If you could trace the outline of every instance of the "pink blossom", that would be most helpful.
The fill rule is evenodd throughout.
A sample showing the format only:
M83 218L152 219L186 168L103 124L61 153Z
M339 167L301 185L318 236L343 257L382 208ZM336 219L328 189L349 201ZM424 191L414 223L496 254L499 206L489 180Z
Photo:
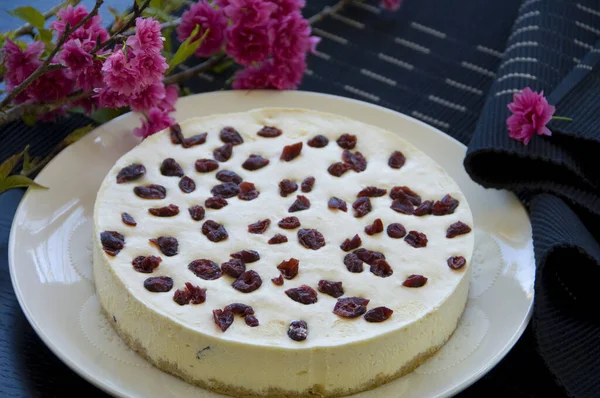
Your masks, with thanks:
M137 136L145 138L168 127L174 123L174 119L170 117L168 113L158 108L152 108L144 117L140 119L142 123L142 126L134 129L133 133Z
M277 8L274 12L272 16L273 18L278 19L296 11L300 11L306 4L305 0L269 0L277 6Z
M263 0L229 0L229 4L224 9L225 14L229 17L234 25L238 24L242 24L246 27L254 27L266 24L269 20L273 12L277 9L277 5Z
M147 111L151 108L156 107L164 100L166 94L164 84L160 81L149 86L134 96L130 100L130 105L132 110L139 112Z
M128 97L108 87L102 88L97 88L93 90L97 93L92 98L97 98L99 106L105 108L119 108L127 106L129 104Z
M172 85L165 87L165 96L161 102L158 107L168 112L171 112L175 110L174 106L178 98L178 89L177 85Z
M65 8L57 12L57 20L51 23L51 28L54 29L59 37L64 33L67 23L72 28L87 16L89 12L87 11L86 7L81 5L76 7L70 5ZM96 15L89 19L86 23L71 34L69 38L73 39L90 40L94 42L98 40L102 42L108 39L109 35L105 28L100 25L101 19L99 15Z
M2 49L6 70L4 78L7 90L10 90L19 84L35 71L41 63L39 58L45 48L43 42L35 42L29 45L24 51L10 39L6 39L5 45Z
M118 50L106 59L102 68L102 72L104 72L104 82L110 89L124 95L129 96L140 88L141 75L139 70L130 66L123 51L124 50Z
M37 102L51 102L65 97L72 92L74 86L74 82L68 75L65 70L57 70L43 74L37 79L33 81L31 85L27 89L27 93L31 99ZM53 60L54 63L59 60Z
M99 87L102 83L102 75L101 70L103 61L97 60L88 52L94 48L95 43L89 40L83 42L78 39L71 39L65 43L59 55L65 65L69 68L68 72L72 79L75 79L77 87L85 90L89 90L95 87Z
M139 87L141 89L156 82L162 81L164 76L164 72L169 68L164 57L160 52L136 52L134 51L131 58L131 66L138 74L138 81L136 83Z
M126 44L131 47L136 51L155 52L159 52L163 47L163 39L161 33L161 26L159 22L151 18L136 18L136 33L127 39Z
M311 41L310 36L311 30L307 20L303 18L301 14L296 11L282 18L276 25L274 33L274 40L272 46L272 54L275 59L283 61L304 58L306 54L314 45Z
M549 105L543 94L543 91L539 93L532 91L528 86L520 92L514 94L512 103L508 104L508 109L513 113L507 120L507 125L509 132L509 137L522 142L526 145L535 134L540 135L546 135L550 136L552 133L546 126L551 119L555 111L555 106Z
M400 7L403 0L381 0L380 6L389 11L397 11Z
M229 0L214 0L214 3L217 4L218 7L222 9L223 8L227 7L229 4Z
M264 89L269 88L273 88L270 84L269 79L270 65L266 62L258 66L250 66L236 72L232 83L232 87L237 90Z
M236 72L232 86L235 89L275 89L282 90L295 89L300 84L306 65L304 58L293 62L276 62L273 58L257 66L251 66Z
M226 49L228 54L238 63L245 66L250 65L255 62L259 62L266 59L269 54L273 37L273 29L267 25L263 25L252 27L241 24L228 27L226 34L227 40L227 45Z
M306 69L306 63L304 57L296 60L282 61L272 60L272 70L270 73L269 79L273 87L279 90L287 90L296 89L300 83Z
M199 32L193 40L195 40L202 36L208 28L209 32L200 46L195 53L198 57L204 57L209 56L221 49L225 40L225 32L228 22L222 11L214 8L206 1L201 1L189 7L191 8L184 12L181 18L181 24L177 27L178 40L183 41L189 37L198 24L200 27Z

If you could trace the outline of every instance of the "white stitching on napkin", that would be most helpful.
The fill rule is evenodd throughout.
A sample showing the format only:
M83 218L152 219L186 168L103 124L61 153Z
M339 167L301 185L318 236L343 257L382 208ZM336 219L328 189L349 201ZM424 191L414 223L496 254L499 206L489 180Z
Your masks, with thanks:
M579 64L574 67L576 68L585 69L587 70L591 70L589 71L593 70L593 67L589 65L581 64Z
M430 54L431 50L429 48L425 47L413 42L397 37L396 36L395 41L396 43L412 49L426 54Z
M513 94L522 90L518 89L507 89L495 93L496 98L497 97L508 94Z
M342 37L322 30L318 28L312 28L313 32L318 35L324 38L337 42L341 44L346 45L348 44L348 40Z
M367 4L357 1L352 1L352 5L353 5L359 8L366 10L375 14L379 14L381 13L381 9L375 6Z
M501 69L510 64L517 62L527 62L536 63L539 61L535 58L527 57L515 57L504 62L500 65L499 69Z
M345 90L350 92L364 97L370 100L375 102L379 102L380 98L379 97L375 95L356 88L352 86L346 85L342 86Z
M522 15L518 18L515 21L515 25L519 23L528 18L541 15L540 14L540 11L530 11L532 12L528 12Z
M536 31L540 29L541 28L537 25L530 25L516 30L509 36L508 40L510 40L514 38L516 36L522 33L532 31Z
M314 55L325 60L330 60L331 58L331 56L330 55L317 50L316 49L313 53L313 55Z
M445 79L446 84L450 85L451 86L471 93L479 95L483 95L482 91L473 87L453 80L446 78L448 79Z
M575 44L580 46L589 50L593 50L594 48L595 47L589 44L576 39L574 39L574 42Z
M585 6L581 4L577 3L576 6L578 8L583 11L591 14L600 17L600 12Z
M575 21L575 24L583 29L587 30L594 33L598 35L600 35L600 29L597 29L590 26L581 22L577 21Z
M334 13L330 15L332 18L344 23L350 26L360 29L364 29L365 25L362 23L357 21L338 14Z
M387 84L391 86L396 86L397 82L394 80L366 69L362 69L360 70L361 74L362 74L371 78Z
M433 95L429 95L428 98L431 101L455 110L461 111L462 112L466 112L467 108L463 106L441 98Z
M523 3L519 9L519 11L520 11L525 8L537 2L539 2L542 0L528 0Z
M447 36L446 34L440 31L415 22L411 22L411 27L420 31L431 35L437 37L441 39L445 39Z
M476 49L481 52L498 57L498 58L502 58L503 54L502 52L480 45L477 45Z
M514 49L520 47L536 47L540 44L538 42L528 41L524 41L522 42L514 43L506 49L504 53L505 55Z
M511 78L523 78L528 79L537 80L537 77L533 75L525 73L509 73L497 79L498 82Z
M436 119L421 113L417 111L412 111L411 114L413 116L427 122L431 124L434 124L447 129L450 127L449 123Z
M481 67L477 65L464 61L462 63L461 61L461 66L487 76L492 77L496 77L495 73L487 69Z
M413 70L414 66L408 63L383 53L379 53L378 55L379 59L393 64L399 66L408 70Z

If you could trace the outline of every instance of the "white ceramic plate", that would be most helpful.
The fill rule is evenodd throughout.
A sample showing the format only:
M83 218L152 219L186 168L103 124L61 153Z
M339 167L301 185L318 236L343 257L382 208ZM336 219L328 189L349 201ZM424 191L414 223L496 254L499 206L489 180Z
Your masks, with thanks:
M9 256L10 271L16 295L27 318L41 338L60 359L87 380L115 396L130 397L216 397L220 396L189 385L152 367L123 343L100 313L93 282L91 251L93 205L98 187L115 161L139 142L130 132L139 122L139 115L128 114L101 126L80 141L66 149L43 169L35 181L51 188L27 192L16 213L10 235ZM469 201L475 220L475 247L472 282L466 310L455 334L439 352L412 373L376 389L358 395L362 398L389 397L447 397L457 393L474 382L494 366L515 343L528 323L533 301L534 259L530 224L526 211L514 195L503 191L485 190L470 180L463 167L465 146L427 124L384 108L345 98L305 92L279 92L265 91L243 92L226 91L186 97L177 103L176 119L272 106L301 107L340 114L396 132L441 164L457 182Z

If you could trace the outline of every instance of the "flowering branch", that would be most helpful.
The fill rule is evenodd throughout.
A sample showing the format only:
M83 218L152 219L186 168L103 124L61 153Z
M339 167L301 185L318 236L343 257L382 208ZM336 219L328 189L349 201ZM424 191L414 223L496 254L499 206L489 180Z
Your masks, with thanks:
M68 96L51 103L23 103L12 108L5 112L0 112L0 125L13 121L18 120L27 115L38 117L52 112L64 106L84 98L91 96L94 93L90 91L82 91L80 90Z
M330 15L337 13L343 10L345 6L350 0L341 0L333 6L326 6L319 12L308 19L309 25L313 25L321 21Z
M43 14L45 21L54 16L55 16L58 11L63 8L69 4L75 5L79 4L80 0L67 0L53 7L44 13ZM33 35L33 31L34 27L30 23L23 25L18 28L13 32L16 37L27 35Z
M104 48L111 47L115 42L123 37L121 34L126 31L130 29L136 22L137 18L141 16L143 11L149 6L151 0L146 0L142 5L138 7L136 1L134 0L134 12L133 16L110 37L110 38L103 42L96 45L96 46L91 52L91 54L96 54L99 50Z
M169 85L178 83L188 79L211 69L222 61L226 59L226 54L220 54L210 58L204 62L197 65L189 68L183 71L169 76L164 79L163 82L165 85Z

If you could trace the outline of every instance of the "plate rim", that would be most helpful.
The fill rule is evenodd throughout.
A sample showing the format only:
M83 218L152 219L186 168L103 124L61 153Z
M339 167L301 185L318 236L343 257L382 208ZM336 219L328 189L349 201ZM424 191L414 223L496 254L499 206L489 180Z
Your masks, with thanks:
M75 373L91 384L108 394L115 397L127 397L107 383L103 382L87 370L78 366L58 346L54 345L37 322L25 302L23 293L16 279L14 256L15 251L16 219L31 190L27 189L25 193L21 198L13 216L8 243L8 265L11 282L18 303L27 320L37 335L44 343L48 349ZM337 101L344 101L351 102L385 112L398 115L433 131L437 135L457 144L463 149L468 150L467 146L450 135L427 123L414 117L383 106L352 98L332 94L302 90L277 91L269 90L226 90L192 94L178 99L176 105L182 101L196 101L201 97L240 95L240 93L249 94L253 92L263 93L269 95L280 93L293 96L320 97L331 98ZM532 316L535 297L535 290L533 288L528 310L519 327L515 329L511 337L506 343L486 365L472 374L463 382L446 391L440 398L451 397L470 387L493 369L507 354L521 337L530 322ZM33 180L37 182L40 177L52 163L66 151L73 151L82 141L78 141L63 150L47 163ZM130 111L96 127L87 134L91 134L111 123L118 123L123 119L129 118L140 113ZM525 212L528 222L531 228L531 221L529 213ZM516 197L513 192L501 189L505 192Z

